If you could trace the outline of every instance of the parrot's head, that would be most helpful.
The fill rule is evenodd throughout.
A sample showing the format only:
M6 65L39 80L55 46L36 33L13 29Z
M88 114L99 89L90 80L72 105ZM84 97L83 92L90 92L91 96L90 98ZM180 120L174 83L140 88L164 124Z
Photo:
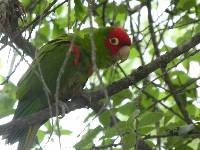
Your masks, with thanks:
M107 49L109 49L112 56L114 58L117 60L119 60L123 61L127 59L129 55L130 51L130 47L129 46L131 45L131 41L127 33L126 33L124 29L117 27L119 28L112 28L108 31L108 35L105 41L105 45Z
M129 55L130 51L131 40L128 35L126 31L123 28L119 27L104 27L106 28L101 28L94 30L94 38L96 49L96 61L98 68L106 68L118 61L123 61L127 59Z

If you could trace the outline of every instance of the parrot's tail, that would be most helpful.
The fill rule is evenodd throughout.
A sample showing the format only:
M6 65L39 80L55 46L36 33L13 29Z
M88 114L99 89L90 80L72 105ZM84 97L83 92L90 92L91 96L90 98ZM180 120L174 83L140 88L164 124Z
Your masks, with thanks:
M3 139L6 139L6 143L11 144L12 144L18 141L19 142L18 147L18 149L16 150L30 150L34 143L36 136L38 130L40 126L40 124L36 124L36 125L31 126L25 129L20 128L18 129L16 128L12 130L12 128L9 133L5 135L3 135Z
M17 142L19 142L18 146L18 150L29 150L33 147L36 142L37 144L36 137L37 131L39 130L40 126L46 122L48 120L44 120L44 122L42 122L36 123L26 127L20 126L21 125L17 126L9 127L9 129L5 127L5 131L3 137L3 139L6 139L6 143L9 144L13 144ZM43 96L40 100L40 97L41 96L35 95L39 97L39 98L33 97L35 96L28 98L30 99L20 99L14 115L13 120L18 119L25 117L27 117L32 114L39 111L44 108L45 108L45 100L43 103ZM0 129L1 131L1 127Z

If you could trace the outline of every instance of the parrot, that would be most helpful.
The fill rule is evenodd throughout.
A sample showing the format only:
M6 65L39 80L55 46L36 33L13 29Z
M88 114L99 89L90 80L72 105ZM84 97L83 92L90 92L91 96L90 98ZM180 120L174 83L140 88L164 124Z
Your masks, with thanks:
M130 52L131 40L127 32L121 27L100 27L98 28L94 28L90 31L92 29L87 28L74 33L65 34L61 35L55 39L48 42L38 50L36 56L33 60L28 69L19 81L17 85L16 97L18 100L18 104L14 114L13 120L20 118L25 117L49 107L48 100L45 94L43 85L41 80L38 76L36 72L40 72L51 94L54 95L56 91L56 81L61 67L65 59L69 59L64 67L64 71L61 77L60 82L60 86L59 95L63 95L69 98L76 94L76 92L83 88L88 79L91 75L93 71L92 68L92 49L90 33L92 31L95 48L96 56L96 65L98 69L104 69L108 68L114 64L119 61L125 61L128 57ZM42 123L37 123L32 125L25 128L15 128L11 129L9 133L3 136L3 137L9 145L19 141L18 150L27 150L31 149L34 143L37 133L39 129L47 120ZM55 103L55 100L51 100L51 104Z

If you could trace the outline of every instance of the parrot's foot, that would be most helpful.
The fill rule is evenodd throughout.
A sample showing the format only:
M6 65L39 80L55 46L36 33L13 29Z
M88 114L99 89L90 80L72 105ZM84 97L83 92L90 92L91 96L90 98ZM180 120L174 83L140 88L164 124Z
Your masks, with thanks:
M62 113L57 117L60 119L62 119L65 115L67 111L68 113L69 109L68 105L64 102L63 101L59 101L55 104L57 104L57 108L60 110L58 111Z

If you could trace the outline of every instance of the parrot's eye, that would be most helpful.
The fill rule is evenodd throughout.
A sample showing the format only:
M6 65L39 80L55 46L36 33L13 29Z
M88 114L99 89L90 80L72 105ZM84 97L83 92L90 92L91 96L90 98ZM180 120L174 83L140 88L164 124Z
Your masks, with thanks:
M118 45L119 43L119 39L114 37L115 38L112 38L109 40L112 45Z

